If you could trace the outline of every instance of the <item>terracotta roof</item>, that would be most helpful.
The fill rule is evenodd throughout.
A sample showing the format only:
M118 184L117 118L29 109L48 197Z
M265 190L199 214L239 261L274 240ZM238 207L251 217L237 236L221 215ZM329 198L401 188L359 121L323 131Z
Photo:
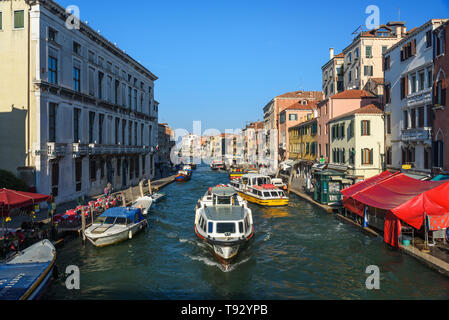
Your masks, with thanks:
M302 100L301 102L297 102L288 107L281 111L281 114L283 111L290 110L312 110L317 108L317 103L315 102L306 101L309 102L305 105L302 104Z
M321 99L322 93L321 91L297 91L293 92L289 92L275 97L278 98L296 98L301 99L301 98L305 99L306 98Z
M344 58L344 55L342 51L341 53L335 56L335 57L340 58Z
M340 93L334 95L329 98L334 99L359 99L367 97L374 97L374 95L364 90L347 90Z
M371 105L368 105L350 112L344 114L334 118L328 121L329 123L352 115L361 114L383 114L383 111L373 104L369 104Z

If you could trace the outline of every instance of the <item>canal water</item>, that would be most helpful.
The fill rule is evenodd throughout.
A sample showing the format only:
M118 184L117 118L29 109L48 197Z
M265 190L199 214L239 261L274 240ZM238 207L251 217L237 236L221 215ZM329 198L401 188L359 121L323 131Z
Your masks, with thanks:
M58 251L57 263L60 273L59 279L52 282L43 299L251 299L449 299L449 280L426 267L412 258L387 247L380 238L373 238L293 195L289 206L284 208L264 208L251 205L255 224L255 234L250 244L229 270L225 270L195 236L193 226L195 204L210 186L229 182L227 174L222 172L214 172L204 165L193 172L192 181L185 183L174 183L164 188L167 198L155 206L148 218L150 227L132 239L111 247L96 248L89 244L83 246L78 239L68 243ZM64 270L70 265L77 265L80 270L80 290L66 290ZM365 284L368 275L365 271L370 264L380 267L380 290L367 290Z

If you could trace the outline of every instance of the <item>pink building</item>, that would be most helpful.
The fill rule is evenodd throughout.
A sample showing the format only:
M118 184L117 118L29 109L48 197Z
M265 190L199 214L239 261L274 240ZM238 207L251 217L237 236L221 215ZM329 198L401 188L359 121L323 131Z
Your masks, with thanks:
M329 161L329 129L328 122L336 117L373 103L378 104L379 102L379 98L364 90L347 90L332 96L325 100L321 101L318 105L318 133L317 137L318 147L318 156L324 158L327 164Z
M282 110L279 115L279 122L278 126L279 130L279 140L280 160L283 161L286 159L289 159L289 128L290 128L308 120L312 119L317 111L317 106L316 102L309 101L305 104L301 102L298 102Z

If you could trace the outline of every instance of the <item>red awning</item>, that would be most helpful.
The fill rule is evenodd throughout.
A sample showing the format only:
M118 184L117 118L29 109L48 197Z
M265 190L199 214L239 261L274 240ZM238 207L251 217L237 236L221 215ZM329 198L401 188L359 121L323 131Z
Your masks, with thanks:
M8 212L10 209L23 207L30 206L42 202L47 201L50 197L46 195L17 191L6 189L0 189L0 208Z
M400 223L397 219L401 220L417 229L421 228L426 215L434 217L439 215L443 219L433 219L434 227L443 227L449 220L445 218L449 211L449 181L422 181L411 178L402 173L388 176L385 173L375 177L370 181L366 181L365 188L361 185L353 189L359 191L344 190L344 206L353 212L362 216L364 206L386 210L387 214L384 231L384 240L392 245L397 246L398 236L400 232Z

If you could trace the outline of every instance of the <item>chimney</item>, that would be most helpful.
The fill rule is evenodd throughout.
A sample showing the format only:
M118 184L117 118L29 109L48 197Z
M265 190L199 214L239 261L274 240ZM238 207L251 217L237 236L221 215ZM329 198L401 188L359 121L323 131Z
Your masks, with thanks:
M330 48L330 59L331 61L334 57L334 48Z

